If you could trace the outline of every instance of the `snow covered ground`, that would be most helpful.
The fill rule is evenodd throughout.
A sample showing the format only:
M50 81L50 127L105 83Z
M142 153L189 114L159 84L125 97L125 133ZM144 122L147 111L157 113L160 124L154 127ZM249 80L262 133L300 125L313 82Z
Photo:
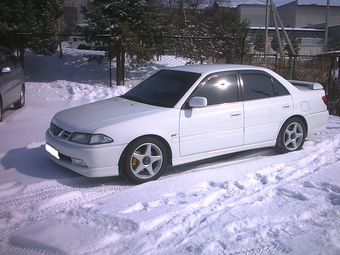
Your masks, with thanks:
M4 113L4 119L0 127L0 254L7 254L178 254L340 254L340 118L331 116L326 130L308 139L302 151L277 156L271 148L238 153L169 169L163 177L156 181L136 186L119 177L92 179L81 176L57 165L48 158L44 149L44 134L53 115L60 110L74 106L115 96L125 92L129 87L108 87L100 72L108 67L106 62L100 67L91 63L85 64L79 61L84 52L65 49L65 58L60 61L64 64L48 72L44 67L52 57L27 56L35 65L25 65L28 77L26 106L19 110L9 110ZM96 77L78 77L68 64L78 62ZM167 57L160 62L146 67L143 75L167 64ZM144 78L136 71L133 75L133 81ZM56 74L64 74L64 79L53 80Z

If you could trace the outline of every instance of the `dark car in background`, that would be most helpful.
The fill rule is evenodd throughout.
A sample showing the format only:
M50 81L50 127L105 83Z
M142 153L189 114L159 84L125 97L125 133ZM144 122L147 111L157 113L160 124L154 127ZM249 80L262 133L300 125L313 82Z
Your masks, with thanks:
M23 70L16 57L10 50L4 47L0 47L0 123L2 120L2 116L3 111L13 105L15 110L23 107L25 103L25 85L24 74Z

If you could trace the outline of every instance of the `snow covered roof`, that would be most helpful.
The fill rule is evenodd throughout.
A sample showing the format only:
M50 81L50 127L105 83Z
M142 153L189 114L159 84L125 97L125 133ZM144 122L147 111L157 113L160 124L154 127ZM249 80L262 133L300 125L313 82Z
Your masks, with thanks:
M257 0L247 0L249 1L245 1L237 4L250 5L266 5L266 2L265 1Z
M223 7L235 8L239 5L266 5L266 1L264 0L249 0L241 2L231 1L230 2L228 1L222 2L216 1L216 4L218 4L218 6Z

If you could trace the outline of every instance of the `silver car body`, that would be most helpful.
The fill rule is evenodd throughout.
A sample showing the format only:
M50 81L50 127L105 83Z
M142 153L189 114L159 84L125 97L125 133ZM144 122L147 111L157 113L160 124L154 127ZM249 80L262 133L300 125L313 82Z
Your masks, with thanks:
M22 95L21 93L25 83L23 70L18 61L13 53L6 48L0 46L0 103L2 103L2 111L21 100Z

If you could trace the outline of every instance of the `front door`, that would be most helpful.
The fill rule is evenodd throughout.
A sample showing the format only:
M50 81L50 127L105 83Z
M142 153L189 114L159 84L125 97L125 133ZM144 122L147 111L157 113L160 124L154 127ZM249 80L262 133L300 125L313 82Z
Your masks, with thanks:
M206 107L198 108L190 108L182 109L180 115L180 152L181 156L186 156L190 155L210 152L243 145L243 132L244 120L243 103L239 99L239 91L236 73L219 73L210 76L201 83L191 97L196 96L207 98L208 104Z

